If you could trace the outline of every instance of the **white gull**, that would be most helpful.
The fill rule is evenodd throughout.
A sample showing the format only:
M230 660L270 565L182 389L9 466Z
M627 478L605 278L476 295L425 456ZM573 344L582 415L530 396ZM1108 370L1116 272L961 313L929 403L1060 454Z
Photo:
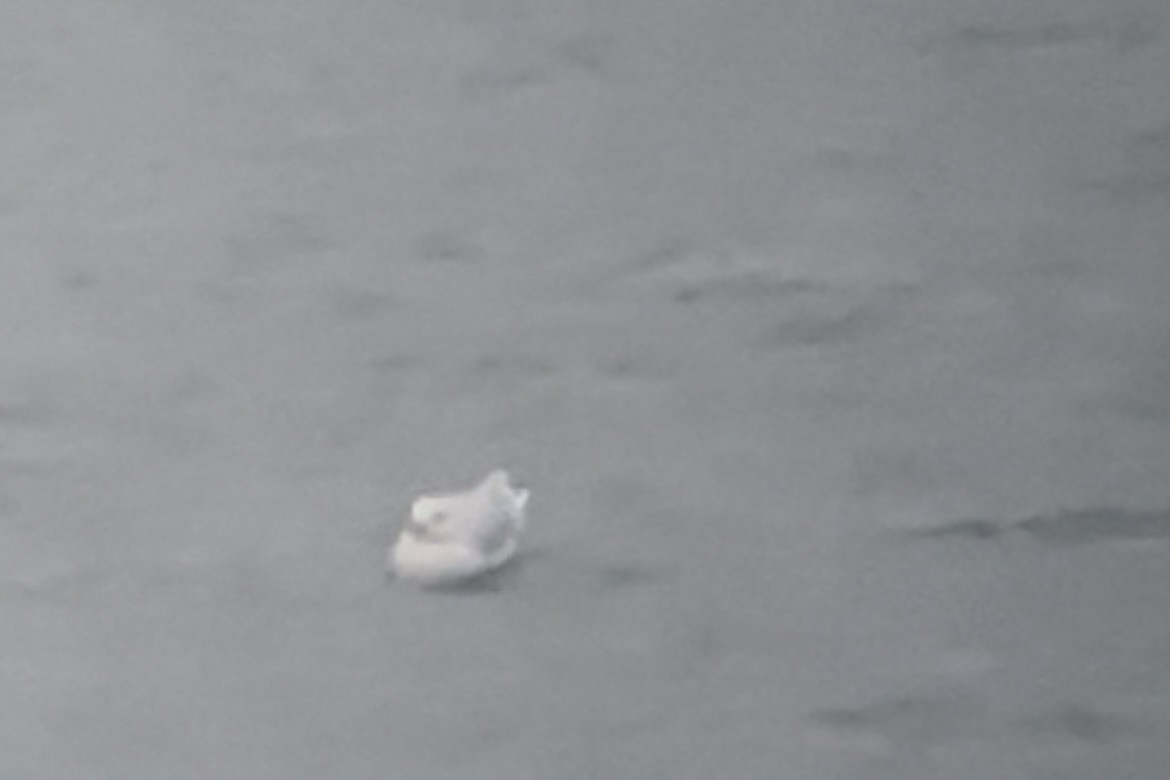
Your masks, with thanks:
M457 585L500 568L517 554L519 535L525 527L529 490L514 487L506 470L497 469L475 487L465 491L420 496L412 503L410 519L389 551L387 565L397 578L427 587L437 587Z

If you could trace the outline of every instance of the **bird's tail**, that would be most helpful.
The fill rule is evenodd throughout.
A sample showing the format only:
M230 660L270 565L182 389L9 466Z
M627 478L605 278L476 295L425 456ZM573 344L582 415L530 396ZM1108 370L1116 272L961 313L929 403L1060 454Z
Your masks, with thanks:
M481 486L491 496L491 500L506 508L508 513L517 529L523 529L526 523L526 509L530 495L530 490L523 488L518 488L512 485L510 475L504 469L498 469L487 476Z

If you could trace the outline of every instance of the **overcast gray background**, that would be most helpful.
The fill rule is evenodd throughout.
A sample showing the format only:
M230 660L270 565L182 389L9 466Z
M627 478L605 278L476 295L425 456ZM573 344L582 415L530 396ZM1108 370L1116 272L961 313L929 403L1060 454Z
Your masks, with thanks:
M763 780L1163 780L1170 760L1170 8L1163 0L462 0L200 0L6 0L0 8L0 776L31 779L756 778ZM469 483L502 464L534 491L527 557L492 587L455 595L420 594L385 578L383 555L414 493Z

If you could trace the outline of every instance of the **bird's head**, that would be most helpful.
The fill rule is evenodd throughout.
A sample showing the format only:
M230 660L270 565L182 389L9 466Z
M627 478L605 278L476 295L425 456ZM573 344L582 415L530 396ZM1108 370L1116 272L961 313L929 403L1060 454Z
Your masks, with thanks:
M442 537L444 525L448 519L449 513L443 502L432 496L423 496L416 499L411 506L411 515L408 527L413 534L421 538L433 539Z

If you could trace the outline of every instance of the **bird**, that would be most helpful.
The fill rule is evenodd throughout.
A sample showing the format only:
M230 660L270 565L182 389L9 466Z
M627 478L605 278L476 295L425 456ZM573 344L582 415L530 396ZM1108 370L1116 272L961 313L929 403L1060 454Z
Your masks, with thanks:
M388 552L387 568L397 579L424 587L447 587L460 585L499 569L515 556L519 547L519 536L527 524L526 510L530 493L527 489L515 487L508 472L502 468L490 472L478 485L466 490L422 495L413 501L409 519Z

